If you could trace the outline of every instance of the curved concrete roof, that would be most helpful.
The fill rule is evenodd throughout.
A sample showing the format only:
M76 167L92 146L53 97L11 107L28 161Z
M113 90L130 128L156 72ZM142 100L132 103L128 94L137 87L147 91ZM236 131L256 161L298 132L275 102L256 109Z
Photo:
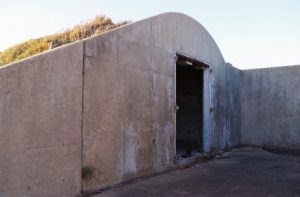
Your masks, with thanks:
M129 38L130 41L141 42L144 44L150 45L152 41L152 46L167 50L171 53L178 52L182 52L203 62L212 65L224 64L224 59L219 48L214 40L207 30L196 20L189 16L181 13L173 12L169 12L154 16L117 28L105 33L104 34L116 31L121 31L120 38L125 37ZM102 34L98 36L104 35Z
M186 52L194 57L200 57L202 61L207 62L205 63L213 64L218 61L224 62L224 59L220 50L215 41L208 31L195 19L185 14L176 12L169 12L157 15L145 20L152 19L154 26L157 25L161 30L159 32L163 38L169 37L170 38L165 40L172 42L179 51ZM182 44L186 44L186 47L182 46L177 42L182 42ZM172 45L171 43L168 44Z

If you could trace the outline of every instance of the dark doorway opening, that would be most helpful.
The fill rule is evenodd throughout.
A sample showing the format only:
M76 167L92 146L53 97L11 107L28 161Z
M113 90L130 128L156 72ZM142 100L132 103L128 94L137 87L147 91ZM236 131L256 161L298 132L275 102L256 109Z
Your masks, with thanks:
M176 111L176 150L177 158L185 158L189 157L194 156L198 153L203 152L203 82L204 84L203 77L204 70L207 66L207 65L184 56L178 55L176 65Z

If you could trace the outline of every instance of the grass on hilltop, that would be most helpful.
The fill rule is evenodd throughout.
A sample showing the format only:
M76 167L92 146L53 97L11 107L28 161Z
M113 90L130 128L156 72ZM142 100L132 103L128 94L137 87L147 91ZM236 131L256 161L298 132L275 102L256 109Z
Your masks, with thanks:
M72 28L59 33L42 37L36 39L32 39L17 45L11 47L7 49L0 53L0 66L14 62L31 56L38 53L70 43L107 31L123 25L129 23L128 21L124 21L119 23L114 23L110 18L103 16L98 15L93 19L87 22L77 25Z

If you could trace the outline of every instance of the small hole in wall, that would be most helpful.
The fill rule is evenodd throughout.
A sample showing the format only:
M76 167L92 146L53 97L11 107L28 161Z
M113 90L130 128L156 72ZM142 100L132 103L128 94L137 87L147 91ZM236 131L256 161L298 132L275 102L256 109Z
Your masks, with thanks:
M94 171L94 168L91 166L84 166L82 169L82 179L85 181L87 181L91 179L93 175Z

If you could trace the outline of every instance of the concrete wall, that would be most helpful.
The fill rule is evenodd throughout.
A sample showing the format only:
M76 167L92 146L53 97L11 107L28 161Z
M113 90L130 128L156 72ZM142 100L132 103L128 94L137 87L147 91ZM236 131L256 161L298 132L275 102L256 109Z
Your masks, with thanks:
M92 38L85 41L84 46L84 95L83 106L84 110L83 123L83 166L93 169L93 176L88 180L84 181L84 190L93 190L136 177L165 169L174 165L175 153L175 60L176 52L180 52L196 58L209 64L216 71L210 75L225 73L224 61L218 48L213 40L202 26L194 20L181 14L169 13L147 19ZM221 141L226 141L226 134L219 134L220 129L226 131L226 102L224 101L222 107L217 101L216 108L223 107L224 109L218 110L212 123L218 125L214 129L215 148L219 149L227 145L219 145L219 137L225 138ZM217 76L208 78L214 81L224 89L225 85L225 76L221 83ZM225 92L217 87L213 87L215 93L225 97ZM220 124L218 118L222 119ZM210 105L205 107L209 109Z
M226 143L227 141L226 147L231 147L239 145L241 140L242 117L241 114L242 114L241 91L242 78L241 71L230 64L226 64L226 85L225 90L226 94L225 99L226 97Z
M81 126L82 108L80 107L82 102L82 66L83 50L82 43L77 43L51 51L17 63L0 68L0 176L0 196L73 196L81 192Z
M242 97L243 115L242 144L261 146L284 148L300 150L300 94L300 66L289 66L287 67L267 68L263 69L243 70L242 73L243 80Z

